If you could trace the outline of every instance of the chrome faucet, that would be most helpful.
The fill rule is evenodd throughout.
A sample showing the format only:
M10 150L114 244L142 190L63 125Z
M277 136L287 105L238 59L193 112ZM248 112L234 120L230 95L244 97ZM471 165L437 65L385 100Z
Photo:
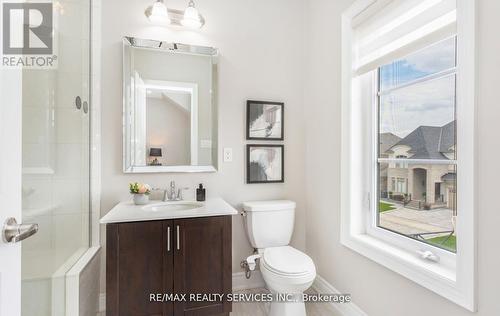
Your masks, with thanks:
M177 190L176 186L175 181L171 181L170 184L170 188L168 189L157 188L153 188L152 191L162 191L163 194L162 201L166 202L167 201L182 201L183 199L183 191L189 189L188 187L178 188Z
M183 200L183 196L182 192L190 188L185 187L177 189L176 190L176 186L175 181L171 181L170 184L170 190L165 190L164 200L165 202L168 198L168 201L181 201Z
M171 181L170 184L170 191L167 191L168 199L169 200L176 200L177 196L176 195L176 186L175 181Z

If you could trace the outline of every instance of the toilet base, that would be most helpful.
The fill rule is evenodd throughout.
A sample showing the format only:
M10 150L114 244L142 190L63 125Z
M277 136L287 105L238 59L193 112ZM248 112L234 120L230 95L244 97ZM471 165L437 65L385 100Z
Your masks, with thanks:
M305 305L303 301L299 301L297 302L271 302L269 316L306 316L306 312Z

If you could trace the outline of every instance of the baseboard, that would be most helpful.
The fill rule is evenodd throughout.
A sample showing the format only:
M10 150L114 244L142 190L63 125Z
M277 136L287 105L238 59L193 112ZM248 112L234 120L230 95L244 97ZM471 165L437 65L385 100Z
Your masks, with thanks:
M368 315L355 304L352 302L350 303L330 303L331 307L337 311L340 315L345 316L366 316ZM329 283L324 279L321 276L317 275L312 287L317 293L326 294L344 294L346 293L341 293Z
M100 313L104 313L106 309L106 293L100 293L99 296L99 308L98 312Z
M232 278L232 285L233 291L238 291L247 289L260 288L265 287L265 284L260 272L260 271L256 270L252 271L251 278L247 279L244 272L241 272L233 273Z

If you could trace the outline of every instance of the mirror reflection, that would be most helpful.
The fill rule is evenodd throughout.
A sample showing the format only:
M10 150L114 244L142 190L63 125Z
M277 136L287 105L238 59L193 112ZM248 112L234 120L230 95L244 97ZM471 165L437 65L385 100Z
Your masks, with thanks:
M215 100L216 50L209 48L127 38L124 41L124 138L124 172L192 172L215 171L217 160L217 114Z

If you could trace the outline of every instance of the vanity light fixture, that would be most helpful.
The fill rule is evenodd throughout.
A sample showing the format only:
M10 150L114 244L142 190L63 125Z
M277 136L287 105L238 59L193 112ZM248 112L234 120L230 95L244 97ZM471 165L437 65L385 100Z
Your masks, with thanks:
M193 0L190 0L188 6L184 12L184 15L182 21L181 19L181 24L186 27L193 28L199 28L203 25L198 11L196 8Z
M189 28L194 29L199 29L205 24L205 20L203 16L199 14L199 12L195 6L194 1L192 0L189 1L188 6L185 11L175 9L167 8L163 0L156 0L153 4L148 7L145 12L146 17L153 23L158 25L171 26L177 26Z
M169 17L167 8L165 5L163 0L156 0L153 4L146 9L145 14L146 16L152 23L160 25L169 25L171 22Z

